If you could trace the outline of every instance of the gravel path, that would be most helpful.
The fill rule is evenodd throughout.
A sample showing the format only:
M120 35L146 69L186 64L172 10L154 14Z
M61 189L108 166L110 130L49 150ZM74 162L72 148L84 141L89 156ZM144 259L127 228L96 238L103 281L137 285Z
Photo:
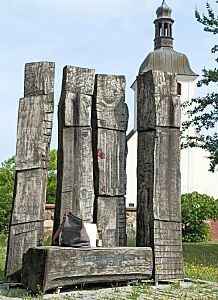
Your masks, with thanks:
M6 297L6 294L2 292L1 296L1 292L4 289L0 289L0 299L5 300L19 300L23 299L28 300L32 299L43 300L41 299L50 300L77 300L129 300L140 300L165 299L196 300L214 300L218 299L218 284L209 282L205 283L196 283L190 282L183 282L179 285L180 284L161 284L154 286L146 284L142 284L133 286L129 286L109 288L102 288L85 290L78 290L70 291L65 290L58 293L49 294L32 297L26 294L26 291L21 289L10 289L9 293Z

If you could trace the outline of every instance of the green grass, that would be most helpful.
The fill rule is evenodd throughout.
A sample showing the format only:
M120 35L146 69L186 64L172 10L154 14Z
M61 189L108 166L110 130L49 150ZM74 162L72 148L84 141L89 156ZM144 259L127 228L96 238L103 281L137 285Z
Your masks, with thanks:
M210 242L211 243L190 243L192 244L184 243L183 245L184 267L184 271L185 277L196 279L212 281L218 282L218 243L214 243Z
M130 247L135 247L136 245L136 239L132 238L134 239L128 239L127 242L127 246Z
M218 243L213 243L209 242L211 243L183 243L183 253L185 262L197 265L211 266L218 267Z
M7 239L6 235L2 234L0 234L0 281L3 281L4 277L4 272L6 256L7 240Z

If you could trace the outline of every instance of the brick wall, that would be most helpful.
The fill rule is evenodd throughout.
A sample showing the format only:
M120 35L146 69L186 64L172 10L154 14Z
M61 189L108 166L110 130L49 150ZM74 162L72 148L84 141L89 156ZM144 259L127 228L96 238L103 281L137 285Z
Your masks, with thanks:
M218 240L218 221L216 221L210 220L209 223L211 234L211 240Z

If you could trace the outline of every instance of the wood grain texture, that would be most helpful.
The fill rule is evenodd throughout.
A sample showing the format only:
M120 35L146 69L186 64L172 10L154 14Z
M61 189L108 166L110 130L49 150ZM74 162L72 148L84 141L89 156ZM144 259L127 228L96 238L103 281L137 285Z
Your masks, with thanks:
M118 130L125 131L127 130L128 122L128 108L125 102L125 76L109 75L97 74L96 76L94 97L93 99L96 112L96 115L93 119L93 127L105 128Z
M60 139L62 139L59 144L58 174L56 208L57 211L55 215L57 219L55 222L60 223L67 208L71 210L70 211L77 216L88 222L93 222L93 216L94 194L93 171L92 144L91 129L84 127L64 127Z
M180 100L176 93L176 76L162 71L150 71L137 77L138 91L137 105L138 129L137 172L137 246L149 246L153 248L154 254L154 278L156 281L161 280L178 279L182 278L182 253L181 220L180 195L181 191L180 180Z
M123 247L127 246L127 241L126 224L126 201L125 197L120 197L118 203L118 226L117 224L118 232L119 247Z
M126 133L121 131L109 130L101 128L93 131L93 135L94 143L93 142L94 155L95 185L95 195L118 196L126 194L126 160L127 150Z
M166 72L160 71L149 71L137 77L137 89L138 93L137 98L137 125L138 131L153 129L157 126L164 126L175 127L180 128L181 124L181 109L180 96L177 95L177 87L176 74L171 74Z
M22 261L24 253L31 247L35 247L36 245L40 246L42 244L43 228L43 221L34 222L14 225L10 226L9 239L10 243L8 249L6 265L6 276L7 280L14 282L20 282L21 278Z
M181 279L183 276L183 265L182 240L182 235L181 224L176 222L166 222L155 220L154 223L154 250L155 268L155 272L156 280L163 280L167 277L173 279Z
M18 117L17 139L16 154L16 170L23 170L37 168L47 168L49 163L49 152L52 130L52 124L54 104L53 95L43 95L41 96L35 96L22 98L20 99Z
M97 224L98 230L102 230L102 243L103 247L113 247L126 246L126 220L125 201L125 197L100 197L96 200L97 204Z
M94 86L95 70L93 69L83 68L72 66L65 66L63 70L63 74L62 89L63 92L67 91L67 92L84 94L87 95L93 95L94 90Z
M151 278L152 272L152 252L151 248L121 248L93 248L81 249L57 247L39 247L37 248L29 249L28 253L25 255L23 271L22 272L22 282L27 288L36 293L38 292L37 285L40 287L43 292L62 286L63 287L83 283L111 282L116 281L126 281L136 279L142 279Z
M92 102L92 98L91 96L78 93L64 92L61 96L61 102L63 102L64 110L64 126L68 127L71 126L83 126L90 127L91 125L91 114Z
M103 247L114 246L126 246L126 228L125 209L126 179L126 162L127 148L126 133L128 122L128 109L125 100L125 77L123 76L101 74L97 74L95 78L95 86L93 99L92 114L93 142L94 175L95 195L97 204L94 211L94 220L97 220L97 224L103 233Z
M29 63L25 64L25 68L24 87L24 97L43 95L47 95L51 93L53 94L54 92L54 83L55 67L55 63L51 62L35 62L33 63Z
M74 214L88 222L93 222L94 190L93 167L92 140L91 122L92 96L94 89L95 70L70 66L66 66L63 71L62 90L58 110L58 138L57 193L54 224L54 234L62 220L64 214L67 208Z
M179 129L167 128L157 128L156 130L143 132L139 132L138 137L138 161L137 165L138 187L138 202L143 202L143 199L149 197L149 193L152 194L152 198L147 201L152 202L153 208L153 215L155 219L181 222L180 193L181 188L180 185L180 150ZM148 192L150 188L152 191ZM145 204L146 207L149 204Z
M20 99L18 117L17 143L16 152L16 178L14 188L12 211L9 233L6 266L6 274L7 280L12 280L19 281L22 265L22 257L29 247L33 247L41 245L43 230L43 222L44 210L46 199L46 191L47 169L49 161L49 154L52 128L52 124L54 105L54 63L46 62L35 63L25 64L24 98Z
M13 201L14 202L12 215L11 224L12 225L29 222L42 221L43 219L45 203L46 195L46 188L47 170L43 169L34 169L32 170L28 170L20 171L16 172L16 177L15 194L14 192L15 197Z

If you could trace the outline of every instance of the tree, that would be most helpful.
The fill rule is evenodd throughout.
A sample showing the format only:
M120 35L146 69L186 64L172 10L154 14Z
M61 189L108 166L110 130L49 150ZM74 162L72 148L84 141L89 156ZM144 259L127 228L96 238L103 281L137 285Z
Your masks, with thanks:
M193 192L193 193L182 195L181 199L182 219L182 235L183 241L188 242L200 242L208 240L210 238L210 234L209 227L206 222L209 219L218 220L218 201L213 198L206 195L202 195L197 193L198 192Z
M185 106L191 107L194 103L194 110L189 112L192 117L190 121L183 123L183 128L186 129L190 126L194 124L198 135L194 137L190 136L186 137L186 141L183 145L183 147L200 147L209 151L210 167L210 171L214 171L216 166L218 163L218 133L212 132L217 128L218 122L218 92L212 92L203 97L192 99L191 104L185 104ZM210 33L214 35L218 34L218 16L215 15L214 11L209 3L206 4L207 14L202 14L201 16L198 10L195 11L195 16L198 22L204 25L204 31ZM213 84L217 85L218 81L218 70L216 67L213 69L203 69L202 79L197 83L198 87L205 85ZM215 45L211 50L214 55L218 50L218 45ZM214 60L218 63L218 57ZM215 1L217 5L218 1Z
M50 153L50 162L48 170L47 187L46 199L46 203L50 203L54 204L55 203L56 195L57 177L57 150L51 150Z
M2 163L0 169L0 232L7 230L10 218L11 212L12 203L15 178L15 155ZM57 151L53 149L50 153L50 162L48 170L47 188L46 201L48 203L55 203L56 193L56 188L57 166Z
M15 176L15 156L14 156L6 160L1 164L0 171L0 232L6 230L8 226L10 218L13 195L14 184Z

